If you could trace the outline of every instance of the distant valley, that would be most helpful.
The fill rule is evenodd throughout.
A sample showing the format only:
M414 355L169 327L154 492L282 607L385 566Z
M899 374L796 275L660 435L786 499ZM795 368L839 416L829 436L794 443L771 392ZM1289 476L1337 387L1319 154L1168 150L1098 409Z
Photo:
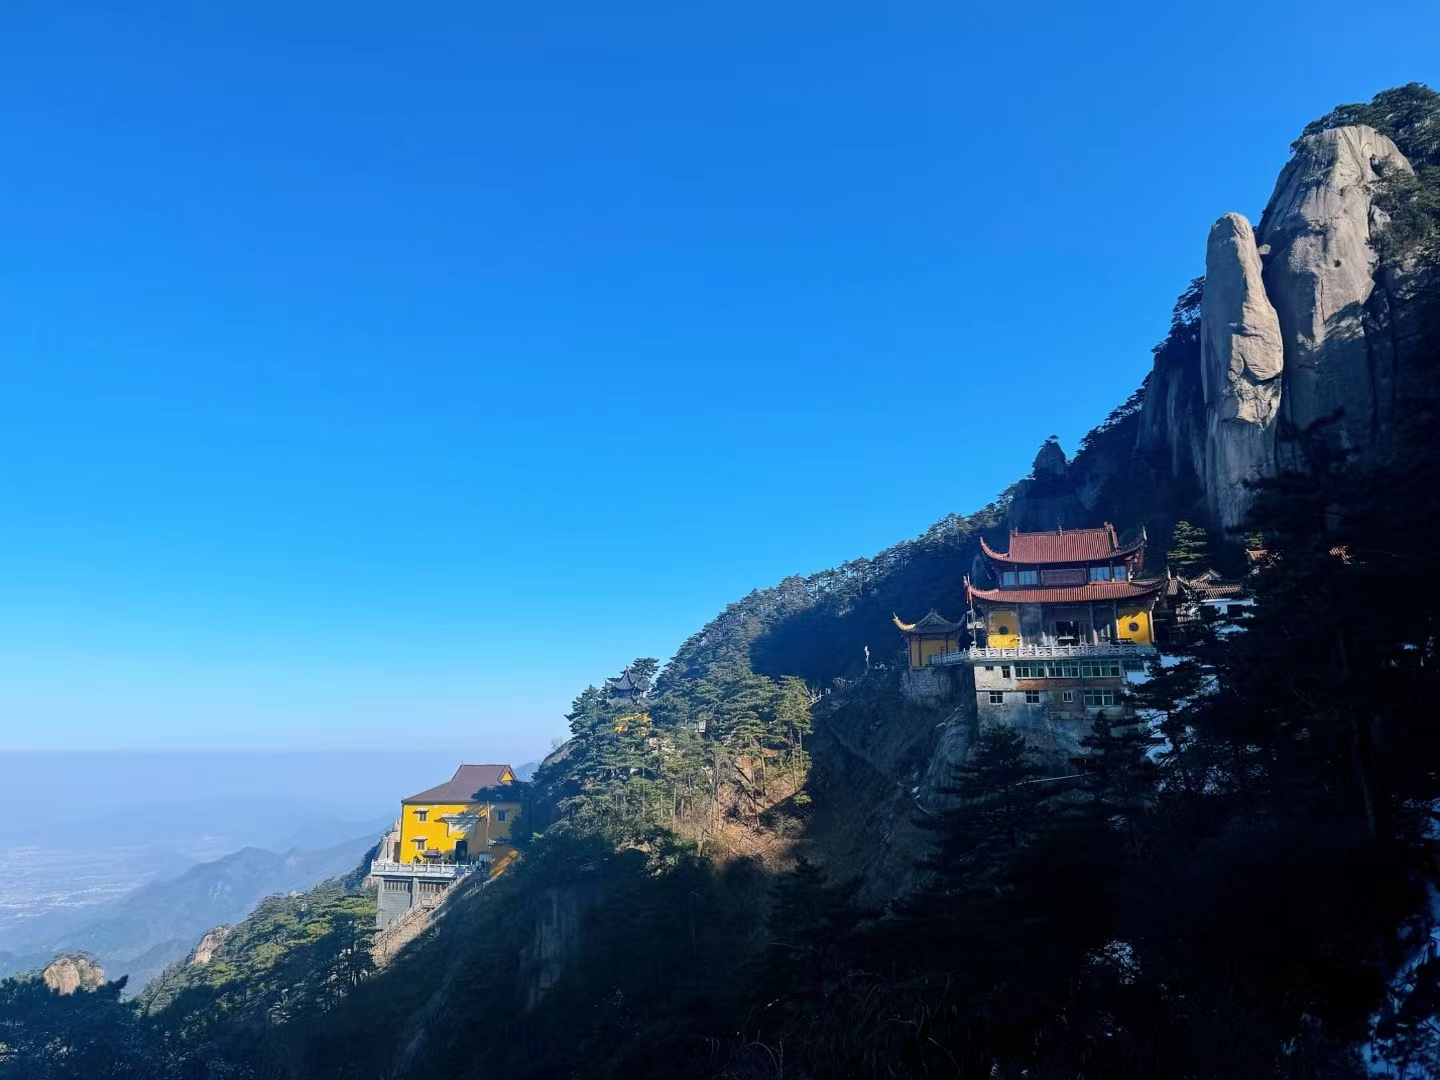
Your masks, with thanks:
M352 870L394 817L393 804L449 767L449 755L257 753L224 755L209 753L112 754L93 752L77 756L45 753L0 756L0 977L38 969L60 951L95 954L109 979L129 974L127 993L134 994L167 963L185 955L209 928L241 920L264 896L303 890ZM54 800L59 777L85 775L87 798ZM281 790L261 798L248 788L260 774ZM528 777L539 762L530 762L516 771Z
M97 956L109 979L129 974L131 993L172 960L184 955L208 928L240 920L264 896L303 889L354 869L384 826L377 822L375 827L321 849L291 849L284 854L249 846L219 859L191 865L177 875L154 880L116 895L116 883L136 870L125 849L115 849L92 861L22 849L5 853L12 869L24 868L26 878L32 880L32 914L21 916L23 896L8 896L7 922L0 926L0 976L39 968L59 952L85 952ZM42 884L49 870L64 877L70 867L85 866L85 875L66 878L71 891L62 894Z

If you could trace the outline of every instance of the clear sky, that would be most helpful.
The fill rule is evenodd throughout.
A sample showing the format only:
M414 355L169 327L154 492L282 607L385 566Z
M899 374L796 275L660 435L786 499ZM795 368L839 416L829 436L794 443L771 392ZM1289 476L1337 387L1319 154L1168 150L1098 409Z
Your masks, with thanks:
M0 26L0 747L453 747L457 758L526 760L545 749L574 693L638 655L664 656L729 600L790 573L812 571L913 535L946 512L974 509L1024 472L1043 437L1056 432L1068 448L1141 380L1175 294L1201 269L1207 225L1224 210L1258 213L1301 125L1335 105L1411 79L1440 83L1440 4L1393 0L1377 11L1328 0L1197 4L696 2L390 3L272 0L7 0Z

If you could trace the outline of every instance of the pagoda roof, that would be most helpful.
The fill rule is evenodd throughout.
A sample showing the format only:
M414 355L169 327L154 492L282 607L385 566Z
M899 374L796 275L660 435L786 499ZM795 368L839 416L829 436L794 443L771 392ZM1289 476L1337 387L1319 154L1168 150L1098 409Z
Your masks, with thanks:
M974 598L993 603L1064 603L1106 600L1138 599L1156 595L1166 588L1167 582L1163 577L1145 580L1094 582L1072 586L1036 586L1016 588L1001 588L988 590L971 587L971 594Z
M1114 526L1107 522L1102 527L1025 533L1011 529L1008 552L998 552L991 548L982 536L980 542L983 552L992 560L1004 563L1028 564L1097 562L1127 556L1141 549L1145 542L1144 534L1127 545L1120 545Z
M1197 598L1203 600L1219 599L1244 595L1245 591L1245 584L1237 580L1227 579L1212 569L1194 578L1188 579L1179 579L1185 587Z
M451 779L444 783L403 799L401 804L460 804L477 802L476 793L484 789L498 787L512 782L514 778L512 769L506 764L462 764Z
M649 681L635 677L632 673L632 669L627 665L618 677L604 679L605 689L610 692L617 693L633 693L642 694L649 691Z
M892 619L895 625L904 633L922 633L950 634L961 630L964 626L963 622L947 620L932 608L925 616L913 623L905 623L892 613Z

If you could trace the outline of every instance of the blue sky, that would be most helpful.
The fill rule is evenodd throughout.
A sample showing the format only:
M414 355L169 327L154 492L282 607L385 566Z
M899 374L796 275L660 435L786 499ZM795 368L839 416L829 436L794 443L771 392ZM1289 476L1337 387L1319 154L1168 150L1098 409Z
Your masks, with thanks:
M974 509L1023 472L1046 434L1073 443L1140 382L1175 295L1200 268L1207 225L1227 209L1257 214L1300 126L1332 106L1411 79L1439 82L1440 11L1432 3L1390 3L1382 28L1340 2L1156 5L750 2L525 5L11 0L0 14L0 524L0 747L453 747L456 758L525 760L546 749L573 694L638 654L663 656L729 600L790 573L813 571L917 533L944 512Z

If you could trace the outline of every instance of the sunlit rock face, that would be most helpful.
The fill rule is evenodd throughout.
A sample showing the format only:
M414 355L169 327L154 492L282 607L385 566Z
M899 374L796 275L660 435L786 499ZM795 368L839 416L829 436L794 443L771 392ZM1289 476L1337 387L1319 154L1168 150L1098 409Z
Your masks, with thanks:
M220 926L205 933L188 958L188 963L197 966L204 966L209 964L216 951L228 935L230 927L226 926Z
M1245 482L1303 465L1293 433L1340 413L1330 430L1341 446L1361 457L1389 450L1396 405L1405 392L1405 373L1423 335L1412 299L1420 274L1409 264L1379 266L1375 243L1388 218L1376 202L1386 176L1413 170L1392 140L1365 125L1351 125L1305 136L1282 171L1256 230L1240 214L1223 214L1208 235L1198 351L1158 357L1148 385L1137 446L1173 483L1198 482L1211 525L1230 530L1242 524L1253 496Z
M41 978L46 986L63 994L70 994L80 989L93 990L103 984L105 971L91 957L80 954L56 956L41 972Z
M1282 374L1285 364L1279 320L1264 288L1260 258L1252 229L1244 216L1227 212L1211 227L1206 252L1206 281L1201 318L1201 377L1207 421L1204 466L1205 491L1212 521L1228 530L1242 523L1252 496L1244 483L1272 475L1275 467L1275 426L1282 399Z
M1264 286L1279 320L1284 349L1283 416L1301 429L1343 408L1345 414L1334 429L1343 447L1363 452L1379 445L1391 415L1396 389L1396 356L1387 327L1379 326L1367 312L1375 286L1376 256L1372 240L1387 218L1373 201L1381 175L1392 170L1412 171L1407 160L1390 139L1366 125L1333 128L1304 138L1280 175L1257 232L1265 255Z

